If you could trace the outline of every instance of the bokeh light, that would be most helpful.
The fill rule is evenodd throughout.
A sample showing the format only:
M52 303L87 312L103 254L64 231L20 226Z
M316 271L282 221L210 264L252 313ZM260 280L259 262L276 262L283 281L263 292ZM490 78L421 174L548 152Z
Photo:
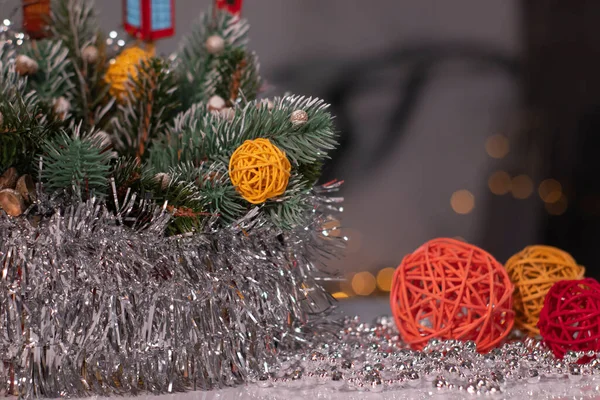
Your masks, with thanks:
M377 282L377 287L382 291L389 292L391 288L393 276L396 268L384 268L379 271L376 278Z
M562 195L561 196L557 201L556 201L552 203L545 203L545 208L546 210L550 215L559 216L565 213L568 207L568 202L566 196Z
M504 158L508 154L509 150L509 142L507 137L501 134L497 134L489 137L486 141L485 146L486 151L489 156L493 158L500 159Z
M562 185L557 180L553 179L546 179L540 183L538 190L538 194L543 201L547 203L554 203L560 200L562 193Z
M513 196L518 199L526 199L532 194L533 190L533 183L530 177L524 174L513 177L511 183L511 188Z
M365 272L360 272L354 275L351 283L353 291L358 295L363 296L369 296L375 290L376 286L376 279L374 275L370 272L364 271Z
M343 292L339 291L341 292L338 292L332 293L332 297L337 298L335 299L340 299L349 298L349 295L347 293Z
M505 195L511 191L511 178L509 174L505 171L497 171L492 174L488 180L488 186L490 190L493 194L500 195Z
M467 190L463 189L457 191L453 193L450 200L451 206L454 211L459 214L469 214L473 209L475 205L475 199L473 194Z

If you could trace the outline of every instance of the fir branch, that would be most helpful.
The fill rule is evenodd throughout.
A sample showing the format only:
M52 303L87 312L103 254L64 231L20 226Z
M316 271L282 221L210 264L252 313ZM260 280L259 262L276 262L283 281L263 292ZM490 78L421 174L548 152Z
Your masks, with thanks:
M98 24L94 10L95 4L95 0L53 0L51 8L52 12L52 21L51 28L54 35L62 40L68 48L71 55L81 59L81 51L87 45L95 43L97 32L98 34Z
M181 163L189 163L197 167L204 161L205 157L202 151L202 144L205 134L202 130L205 123L204 118L207 118L207 107L202 103L198 103L191 106L188 110L177 115L171 125L167 127L165 133L159 136L149 154L149 162L156 170L165 171L175 167Z
M14 166L22 173L32 173L33 158L46 138L51 137L57 130L59 125L54 121L49 121L44 110L40 105L37 94L33 92L28 92L27 79L21 78L15 69L15 56L13 51L0 47L0 112L2 119L0 126L0 170L4 170L9 167Z
M104 47L100 41L98 24L94 10L94 0L53 0L52 7L52 19L51 30L56 37L62 40L68 49L73 71L72 83L75 89L74 96L73 112L77 119L83 121L83 128L88 129L101 124L102 118L112 106L112 101L108 99L108 88L102 80L105 72L106 62ZM83 56L83 51L86 47L95 45L99 51L98 59L93 63L88 63Z
M290 230L297 226L304 224L308 215L307 213L313 206L310 202L310 200L306 193L301 193L289 197L284 201L282 201L268 205L266 211L271 223L280 228L286 230Z
M219 216L224 224L232 222L242 216L247 210L247 206L231 184L228 173L227 168L219 163L203 163L198 166L188 163L182 163L170 170L170 174L174 177L174 180L184 182L193 182L206 212L203 216Z
M142 169L138 160L132 157L124 157L124 156L116 159L111 168L111 177L114 179L118 198L120 199L124 198L128 190L140 191L141 187L140 182L142 178Z
M157 137L173 119L176 114L179 104L175 95L177 89L176 84L166 62L158 58L152 58L139 65L137 79L132 79L132 86L128 91L126 103L118 107L118 114L113 121L113 127L116 148L123 153L136 156L140 162L145 156L151 141Z
M28 92L26 79L22 79L16 71L15 66L15 59L16 55L14 51L8 48L0 47L0 100L9 101L17 97L23 97Z
M245 53L245 48L247 44L247 35L249 27L246 21L221 10L213 10L201 15L198 21L193 25L191 33L185 38L180 47L179 53L179 59L176 70L179 77L182 93L183 103L186 108L197 102L205 102L216 93L216 86L225 81L228 87L232 77L220 74L219 67L225 64L237 66L236 57L239 57L239 52ZM215 35L219 36L225 40L225 50L219 55L210 54L206 48L206 42L209 37ZM249 65L258 65L255 57L245 62ZM230 98L228 92L223 98Z
M259 65L257 56L253 53L247 54L243 49L235 49L223 56L216 68L217 73L211 78L213 87L209 93L217 94L227 101L230 106L241 100L245 102L256 98L261 85L261 79L259 75Z
M307 216L306 211L313 207L309 196L312 185L307 187L304 176L296 171L289 181L288 186L284 195L272 201L264 203L265 208L264 212L272 224L282 229L288 230L304 223Z
M113 153L105 149L101 138L93 134L81 134L81 124L73 129L71 136L64 131L55 138L46 142L43 147L43 161L41 173L42 182L50 191L66 191L78 198L83 200L95 195L106 196L108 188L108 179L110 172L110 160L114 157Z
M73 99L72 91L74 87L71 81L73 74L71 61L68 57L69 50L63 44L60 40L41 40L28 43L23 48L22 53L36 61L38 65L38 70L36 74L28 77L28 89L34 90L47 109L51 109L53 101L62 96L72 103Z
M188 114L188 119L194 118L195 123L188 127L180 125L171 128L158 142L151 158L162 165L173 165L177 162L191 162L197 165L205 160L226 162L235 149L245 141L260 138L268 138L284 151L294 166L303 167L323 162L327 157L327 153L336 146L336 135L334 131L331 116L327 111L328 105L318 99L293 96L275 99L273 111L263 107L259 107L257 102L248 103L243 109L237 108L234 119L230 122L219 115L203 113L203 107L199 105L194 108L194 112ZM290 121L290 114L296 110L305 110L308 115L308 123L295 127Z
M155 143L150 152L149 163L158 170L177 169L180 164L188 165L199 170L208 165L218 172L218 180L200 180L203 195L210 200L209 207L211 212L219 214L229 223L244 215L251 206L237 193L229 180L228 169L229 156L245 141L260 138L268 138L284 151L292 164L292 175L285 193L279 198L267 201L263 206L262 214L275 225L287 229L300 224L309 204L307 193L319 176L322 163L336 143L331 117L326 106L321 100L301 97L287 97L275 100L273 111L254 102L249 103L243 108L236 108L234 120L230 121L217 114L208 113L205 106L200 103L178 116L173 124ZM289 119L294 110L305 110L309 116L308 123L295 127Z

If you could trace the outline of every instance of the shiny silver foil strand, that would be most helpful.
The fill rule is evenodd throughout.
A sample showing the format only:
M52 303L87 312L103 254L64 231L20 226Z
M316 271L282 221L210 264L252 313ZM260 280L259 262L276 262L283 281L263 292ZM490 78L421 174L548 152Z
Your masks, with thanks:
M325 318L334 301L318 281L328 276L321 261L334 255L342 239L324 236L322 225L340 206L341 199L329 195L338 189L339 182L314 188L311 194L314 206L308 213L305 225L293 231L280 231L265 223L253 212L230 228L218 228L211 220L203 233L165 238L163 231L170 218L163 208L147 206L152 215L151 222L126 224L135 199L132 194L116 215L95 199L62 207L47 204L64 204L55 199L42 200L36 207L48 215L40 219L11 218L0 216L0 350L0 394L24 397L43 397L159 393L215 388L241 383L271 373L281 351L295 351L338 331L339 327Z

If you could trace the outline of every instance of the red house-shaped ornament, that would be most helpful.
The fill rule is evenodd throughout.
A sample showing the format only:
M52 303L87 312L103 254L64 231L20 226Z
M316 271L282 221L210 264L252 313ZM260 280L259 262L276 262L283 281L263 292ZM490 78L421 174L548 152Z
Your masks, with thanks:
M216 0L216 6L218 9L222 9L226 10L232 14L237 15L241 13L242 4L243 0Z
M22 0L23 8L23 28L33 39L40 39L49 36L48 22L50 19L50 0Z
M124 16L124 27L127 32L138 39L145 41L153 41L158 39L172 36L175 32L175 7L174 0L123 0Z

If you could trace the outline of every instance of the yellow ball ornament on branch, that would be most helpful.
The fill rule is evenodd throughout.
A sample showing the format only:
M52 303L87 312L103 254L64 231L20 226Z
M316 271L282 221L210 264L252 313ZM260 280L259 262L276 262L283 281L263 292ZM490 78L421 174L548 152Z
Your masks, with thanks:
M233 152L229 164L229 175L234 186L244 199L253 204L262 204L268 199L282 195L286 189L290 178L291 165L284 152L274 145L268 139L260 138L246 141Z
M506 263L505 267L510 279L515 287L513 295L513 306L516 313L515 320L515 326L530 336L538 335L540 331L537 326L546 295L552 286L558 281L582 279L585 271L584 267L578 265L571 255L564 251L550 246L536 245L527 247L510 258Z
M110 94L118 99L123 99L126 95L130 79L136 80L138 72L137 68L142 62L151 58L154 54L154 48L145 49L135 46L124 49L110 64L105 75L105 82L110 86Z

